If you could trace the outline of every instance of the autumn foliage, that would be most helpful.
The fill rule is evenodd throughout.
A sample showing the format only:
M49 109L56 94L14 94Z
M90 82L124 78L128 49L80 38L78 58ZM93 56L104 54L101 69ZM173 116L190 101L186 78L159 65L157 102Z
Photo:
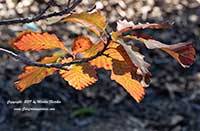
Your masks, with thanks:
M91 41L89 37L82 35L77 37L71 45L71 49L67 49L62 41L58 39L56 35L45 32L38 32L26 31L18 34L16 38L12 42L13 49L14 48L21 51L30 51L49 50L58 49L62 50L49 56L42 58L38 63L49 64L63 64L77 61L81 61L73 64L64 66L61 68L49 68L33 66L26 66L23 73L19 75L18 80L15 84L15 87L21 91L24 90L33 84L36 84L40 82L47 76L51 75L57 71L64 80L68 81L69 85L78 90L83 89L93 84L99 79L96 70L98 67L112 72L110 78L120 84L137 102L141 101L145 94L144 86L145 87L149 86L151 73L149 72L150 64L145 61L144 57L134 43L128 44L124 41L131 40L135 40L144 44L149 49L155 49L157 48L163 50L174 58L184 67L188 67L195 61L195 51L191 42L185 42L169 45L165 44L153 39L152 36L145 34L137 33L137 30L150 29L161 29L170 27L171 23L155 24L140 24L136 25L132 22L125 20L117 22L117 30L110 33L106 32L107 24L105 17L101 11L94 11L92 12L74 13L64 17L57 22L62 23L69 22L78 23L92 31L101 39L97 42ZM129 31L136 30L134 33Z

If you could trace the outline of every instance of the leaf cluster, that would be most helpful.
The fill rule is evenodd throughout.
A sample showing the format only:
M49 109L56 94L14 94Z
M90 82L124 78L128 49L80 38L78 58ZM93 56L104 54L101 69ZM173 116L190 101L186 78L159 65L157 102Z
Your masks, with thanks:
M46 56L37 62L40 63L35 66L26 66L23 73L19 75L18 80L15 84L15 87L21 91L24 90L33 84L36 84L40 82L47 76L51 75L57 71L64 80L68 81L69 85L78 90L80 90L93 84L99 79L96 70L98 68L102 68L111 71L111 79L114 80L122 86L137 102L141 101L145 94L144 86L145 87L149 86L151 73L149 72L150 64L145 61L144 57L134 43L130 45L125 41L130 40L135 40L144 44L149 49L160 49L173 57L185 68L190 66L195 61L195 50L191 42L185 42L169 45L165 44L153 39L153 37L148 35L137 32L137 30L152 29L162 29L170 27L172 23L152 24L139 24L135 25L132 21L122 20L117 21L117 30L109 33L106 30L108 24L105 17L101 11L98 10L91 12L73 13L64 17L57 21L59 23L65 23L69 22L78 23L95 33L100 40L96 42L91 41L88 36L77 36L71 46L71 51L65 47L63 42L59 40L55 34L50 34L46 32L39 32L25 31L18 34L16 38L12 42L12 47L23 52L30 51L51 50L56 49L60 49L61 51L55 53L50 56ZM127 32L134 31L134 33L127 33ZM36 66L44 64L42 67Z

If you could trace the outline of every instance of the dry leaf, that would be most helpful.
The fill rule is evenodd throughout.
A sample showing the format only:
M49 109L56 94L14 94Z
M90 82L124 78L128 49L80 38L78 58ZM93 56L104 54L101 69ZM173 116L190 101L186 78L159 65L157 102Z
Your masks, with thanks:
M190 42L177 43L177 44L168 45L152 39L147 39L141 36L140 37L132 35L133 36L125 36L125 38L127 38L137 40L143 42L148 49L154 49L158 48L166 52L174 58L184 67L188 67L193 64L193 63L195 59L195 50L192 43Z
M129 66L124 62L115 60L113 60L113 68L111 74L111 79L114 80L121 85L122 85L123 88L138 102L140 102L144 96L145 94L144 89L142 85L139 81L132 79L131 70Z

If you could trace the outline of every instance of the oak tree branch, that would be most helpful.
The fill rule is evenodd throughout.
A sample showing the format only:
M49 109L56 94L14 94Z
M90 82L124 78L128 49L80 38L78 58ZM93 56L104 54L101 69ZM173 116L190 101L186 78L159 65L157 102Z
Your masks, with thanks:
M62 16L62 15L70 13L72 10L82 2L82 0L76 0L70 5L72 6L66 6L68 7L63 10L59 12L53 12L48 14L44 14L49 7L49 4L42 12L37 15L33 17L21 18L17 18L4 20L0 20L0 25L7 25L16 24L23 23L21 24L28 23L41 20L55 16Z
M6 53L6 54L11 56L15 58L17 60L18 60L24 64L28 66L44 67L47 68L55 68L60 69L67 70L69 69L65 67L68 66L75 64L79 64L82 63L87 62L96 58L99 56L103 55L103 54L106 50L111 40L111 36L109 35L108 39L107 37L107 42L105 43L104 48L95 55L88 58L84 58L72 61L73 62L65 63L61 63L63 64L58 63L42 64L44 63L35 62L24 56L19 55L9 50L2 48L0 48L0 52Z

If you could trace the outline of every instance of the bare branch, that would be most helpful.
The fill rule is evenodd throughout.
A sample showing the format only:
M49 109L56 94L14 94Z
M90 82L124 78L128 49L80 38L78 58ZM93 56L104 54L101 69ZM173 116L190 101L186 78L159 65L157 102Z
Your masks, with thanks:
M40 14L33 17L21 18L17 18L5 20L0 20L0 25L6 25L17 24L21 23L25 24L23 23L28 23L41 20L55 16L62 16L62 15L70 13L72 10L82 2L82 0L76 0L71 4L73 5L69 6L65 9L59 12L55 12L48 14L44 14L49 7L49 5L40 13L38 13Z

